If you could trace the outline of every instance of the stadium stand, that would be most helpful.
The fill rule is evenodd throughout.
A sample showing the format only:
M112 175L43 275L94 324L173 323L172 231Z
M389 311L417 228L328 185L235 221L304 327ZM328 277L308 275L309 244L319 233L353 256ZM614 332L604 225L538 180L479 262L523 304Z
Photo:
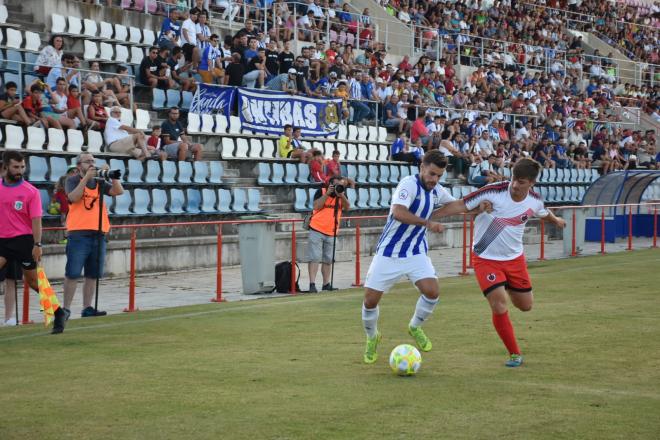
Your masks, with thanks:
M352 106L333 137L304 139L304 145L321 151L327 161L338 149L344 173L358 184L346 191L355 211L383 214L388 209L392 191L401 178L418 171L405 163L388 160L396 129L387 119L403 119L412 146L420 131L410 125L422 114L424 127L444 153L459 152L468 166L461 177L452 165L443 182L459 197L474 189L467 180L492 153L499 158L494 171L503 179L510 177L510 163L527 154L545 163L537 186L549 204L579 203L587 188L602 172L657 166L656 135L660 121L658 93L657 5L617 4L616 13L605 13L600 4L585 0L577 11L564 11L530 1L484 10L490 2L464 4L449 2L414 2L409 9L412 41L410 47L395 46L396 34L376 39L363 32L368 24L374 35L384 35L385 19L362 13L371 2L362 0L360 9L346 3L317 21L318 45L311 34L295 32L307 11L307 4L278 2L267 32L257 32L264 28L264 18L248 7L234 15L231 29L223 11L210 4L211 32L231 40L226 50L240 49L235 29L253 22L260 47L274 40L277 54L282 55L284 37L291 36L293 54L303 56L307 87L322 96L334 96L339 81L345 81L351 90L349 101L359 101L374 111L374 117L357 121ZM72 0L66 9L56 10L57 0L46 0L42 20L26 18L35 2L10 0L0 7L2 83L17 82L19 95L25 96L30 85L48 78L36 70L38 53L43 53L52 35L64 37L64 52L77 56L83 79L94 60L102 61L102 80L118 99L130 77L136 79L123 102L122 123L147 132L166 121L166 108L181 107L190 138L204 145L204 161L193 162L147 160L142 162L106 150L101 132L83 127L65 129L26 127L12 117L0 121L3 148L21 149L30 154L28 176L41 190L47 207L54 184L81 151L91 151L102 161L123 170L127 193L109 204L114 222L151 222L167 214L167 219L235 218L250 213L291 214L309 212L318 184L310 181L308 165L277 156L277 137L244 131L237 115L188 113L194 97L192 90L153 88L141 85L140 66L150 46L162 42L160 32L163 19L175 6L167 2L126 1L85 6ZM616 56L601 56L578 37L591 34L623 52L638 72L633 78ZM536 25L527 29L518 29L516 23L526 13ZM127 66L129 76L117 74L117 66ZM389 2L384 7L398 11L398 2ZM489 134L487 142L478 140L484 130ZM498 20L509 23L505 27L493 26ZM81 105L86 106L89 100L83 92ZM620 27L611 25L623 17ZM574 20L560 23L562 16Z

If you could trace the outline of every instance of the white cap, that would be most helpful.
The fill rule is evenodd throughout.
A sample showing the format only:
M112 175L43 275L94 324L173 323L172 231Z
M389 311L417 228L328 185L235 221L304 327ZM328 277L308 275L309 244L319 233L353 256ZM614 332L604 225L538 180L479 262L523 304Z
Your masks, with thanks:
M289 68L288 71L289 74L297 74L297 70L294 68Z

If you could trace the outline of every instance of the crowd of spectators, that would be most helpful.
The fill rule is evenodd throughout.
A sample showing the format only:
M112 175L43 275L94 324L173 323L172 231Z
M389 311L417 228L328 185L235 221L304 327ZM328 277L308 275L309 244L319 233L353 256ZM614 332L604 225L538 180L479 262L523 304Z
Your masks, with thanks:
M550 167L590 167L586 147L595 155L596 137L604 127L611 141L620 142L624 127L620 123L620 105L639 105L660 121L658 88L621 83L597 55L583 56L579 38L569 36L556 10L525 3L500 2L494 8L492 2L445 3L441 2L386 3L384 7L405 10L412 22L435 28L451 40L459 32L476 36L513 41L505 48L500 41L490 40L478 57L480 63L464 81L457 79L455 65L469 52L452 52L452 44L447 44L444 58L436 60L424 52L413 61L407 56L398 64L386 63L387 53L383 45L361 37L359 30L371 26L368 8L361 15L349 13L346 2L340 7L332 1L311 0L293 15L293 6L279 0L271 5L269 31L264 33L255 19L247 18L243 28L222 38L208 27L209 10L218 5L198 0L191 11L172 1L156 42L138 68L138 81L147 87L194 91L200 82L270 89L311 96L341 98L341 119L356 124L381 124L400 134L394 153L415 162L415 151L439 148L449 156L460 177L470 174L467 169L495 154L495 166L506 164L521 155L531 155ZM45 127L96 129L106 131L111 117L106 108L131 105L126 67L120 65L116 75L101 74L98 63L91 63L86 74L80 72L80 59L65 51L63 37L54 35L40 54L34 70L44 78L29 85L29 96L17 107L9 90L0 99L0 114L27 125L41 124ZM176 133L167 140L165 130L154 148L170 146L171 151L150 151L145 135L119 128L113 121L111 130L122 129L131 139L136 158L198 158L202 150ZM536 56L552 56L553 51L573 51L577 58L568 58L568 64L552 63L544 72L526 68ZM291 48L292 28L286 26L293 16L309 21L309 27L297 26L308 43L296 57ZM431 44L437 39L421 33L420 38ZM602 171L616 170L619 164L611 164ZM478 121L479 129L475 132L471 129ZM311 151L303 159L311 159Z

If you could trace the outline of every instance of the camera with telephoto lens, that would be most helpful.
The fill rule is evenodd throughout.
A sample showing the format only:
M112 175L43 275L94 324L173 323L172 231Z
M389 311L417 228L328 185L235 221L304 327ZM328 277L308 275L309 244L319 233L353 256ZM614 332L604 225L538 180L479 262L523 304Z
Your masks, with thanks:
M100 169L98 170L97 171L97 177L103 179L107 180L114 179L120 179L121 177L121 170L116 169L114 170Z
M344 193L345 189L345 186L341 184L338 184L334 186L334 190L335 194L341 195L340 194Z

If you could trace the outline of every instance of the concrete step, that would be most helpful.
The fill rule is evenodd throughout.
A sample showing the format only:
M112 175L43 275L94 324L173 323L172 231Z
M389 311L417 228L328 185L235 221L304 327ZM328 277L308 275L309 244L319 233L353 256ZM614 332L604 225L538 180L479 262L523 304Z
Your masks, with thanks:
M240 178L240 171L237 169L231 168L227 168L226 165L222 165L224 166L224 170L223 181L228 178L231 179L236 178Z
M292 203L260 203L260 208L270 213L282 213L282 214L290 212L292 208Z
M236 177L227 177L226 174L223 178L223 182L228 185L236 187L254 187L258 186L256 178Z

